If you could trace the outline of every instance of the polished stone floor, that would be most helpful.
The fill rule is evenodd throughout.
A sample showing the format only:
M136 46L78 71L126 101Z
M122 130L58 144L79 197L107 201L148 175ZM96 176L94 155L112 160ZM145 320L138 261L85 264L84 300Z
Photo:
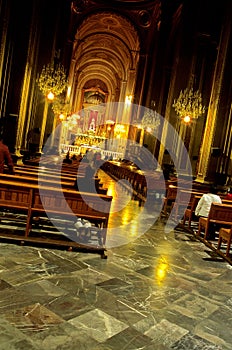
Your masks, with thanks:
M125 350L143 349L148 350L186 349L207 350L232 349L232 266L191 234L180 228L176 228L167 233L165 229L165 221L157 219L160 206L139 207L137 201L129 201L125 209L122 204L126 200L129 193L122 188L117 193L118 200L113 203L113 208L123 207L113 212L109 222L109 236L107 252L108 259L101 259L100 255L40 247L22 246L0 242L0 350L83 350L108 350L112 349ZM109 191L114 191L115 182L104 174ZM123 235L129 238L123 241ZM110 228L117 228L117 233Z

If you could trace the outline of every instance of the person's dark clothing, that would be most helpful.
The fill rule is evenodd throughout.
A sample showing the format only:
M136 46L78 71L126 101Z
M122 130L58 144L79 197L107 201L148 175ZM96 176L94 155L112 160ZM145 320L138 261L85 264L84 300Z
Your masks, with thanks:
M13 174L14 174L14 164L9 150L8 146L6 146L1 140L0 143L0 173L3 173L4 171L4 165L6 164L8 167L10 173Z

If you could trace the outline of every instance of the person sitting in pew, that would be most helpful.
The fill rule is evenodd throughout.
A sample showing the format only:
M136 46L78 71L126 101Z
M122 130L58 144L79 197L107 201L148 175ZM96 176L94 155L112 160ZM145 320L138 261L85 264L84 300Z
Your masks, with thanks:
M74 186L78 191L88 192L92 192L92 193L96 192L95 181L94 176L96 172L96 170L92 167L90 163L86 164L88 165L83 165L87 163L81 163L79 167L79 169L83 169L84 173L84 176L78 176L78 172L76 182Z
M64 160L63 159L63 163L70 164L72 164L72 160L70 159L70 155L69 151L68 151Z
M211 186L208 193L203 194L199 201L195 210L195 215L199 217L208 217L208 216L210 209L212 203L214 202L218 203L222 203L222 201L220 197L217 193L218 193L216 186Z
M208 217L208 216L210 209L212 203L222 203L222 201L220 197L217 193L218 193L217 187L212 185L210 188L208 193L203 194L199 201L195 210L195 213L196 217L200 218L201 217ZM211 235L210 239L214 239L215 235L215 231L218 229L217 225L213 224L211 230Z
M3 173L4 171L4 165L6 164L9 170L10 175L15 173L13 160L12 159L8 146L7 146L3 143L3 139L0 139L0 173Z
M229 188L225 197L226 200L232 200L232 188Z

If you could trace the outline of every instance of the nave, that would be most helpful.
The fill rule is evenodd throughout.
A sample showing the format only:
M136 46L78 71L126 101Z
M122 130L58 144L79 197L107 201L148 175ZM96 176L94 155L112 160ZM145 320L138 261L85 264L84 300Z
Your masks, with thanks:
M123 188L115 188L116 182L107 175L101 173L109 192L120 193L119 200L112 203L115 213L109 220L109 236L107 252L108 259L102 259L96 254L3 243L0 244L0 280L1 320L0 349L26 350L67 349L71 350L82 349L94 350L127 349L165 350L170 349L203 349L218 350L231 349L232 344L231 329L232 295L231 286L232 269L230 264L217 255L191 234L180 228L165 233L165 220L148 221L160 208L150 208L146 213L136 200L131 200L123 210L123 206L128 200L129 193ZM116 227L119 238L122 234L128 238L128 242L117 242L110 239L111 229ZM127 218L127 223L132 218L130 229L124 226L123 218ZM132 233L137 234L136 228L138 224L142 234L134 238ZM139 224L134 220L143 211ZM117 212L118 206L122 207L121 212Z

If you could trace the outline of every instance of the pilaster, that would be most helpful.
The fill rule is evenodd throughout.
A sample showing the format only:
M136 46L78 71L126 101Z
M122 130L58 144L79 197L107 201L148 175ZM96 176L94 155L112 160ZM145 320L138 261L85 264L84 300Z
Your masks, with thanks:
M214 181L215 179L214 174L212 174L212 168L216 168L211 166L213 160L211 156L211 149L214 143L215 131L216 131L218 115L220 96L222 92L222 83L224 75L225 67L230 36L231 26L231 20L230 16L231 12L227 11L227 14L224 25L222 28L220 41L219 45L218 52L214 74L212 87L210 100L204 132L203 140L200 152L199 159L199 163L197 176L196 181L203 182Z

